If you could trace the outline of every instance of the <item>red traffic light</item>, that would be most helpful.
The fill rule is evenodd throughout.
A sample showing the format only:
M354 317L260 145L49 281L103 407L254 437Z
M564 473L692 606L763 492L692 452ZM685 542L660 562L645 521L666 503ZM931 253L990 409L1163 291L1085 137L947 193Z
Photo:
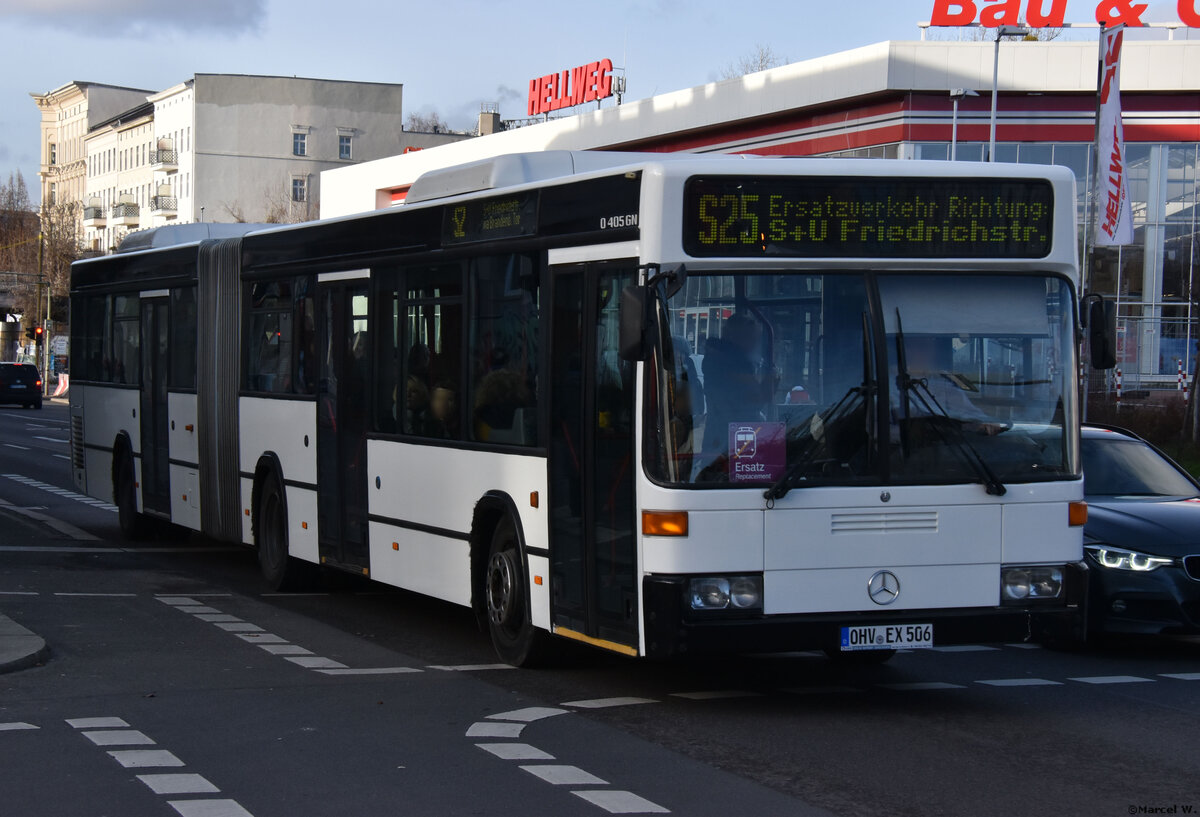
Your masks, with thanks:
M39 339L43 334L44 329L40 326L34 328L34 333Z

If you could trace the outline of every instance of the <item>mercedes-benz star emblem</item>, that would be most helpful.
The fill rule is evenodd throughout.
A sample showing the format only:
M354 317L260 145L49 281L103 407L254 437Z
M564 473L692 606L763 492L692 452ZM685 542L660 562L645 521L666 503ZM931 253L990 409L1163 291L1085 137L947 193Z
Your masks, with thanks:
M897 599L900 593L900 584L896 574L886 570L881 570L872 575L868 584L868 593L872 601L880 605L889 605Z

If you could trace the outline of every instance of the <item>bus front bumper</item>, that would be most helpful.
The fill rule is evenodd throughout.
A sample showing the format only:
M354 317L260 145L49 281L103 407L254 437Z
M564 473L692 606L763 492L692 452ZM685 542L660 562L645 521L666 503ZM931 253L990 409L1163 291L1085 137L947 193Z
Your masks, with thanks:
M1064 642L1082 640L1084 630L1083 601L1087 581L1081 566L1071 565L1065 574L1065 598L1053 604L946 609L931 609L783 615L744 614L728 615L692 612L686 603L687 576L653 576L644 578L643 589L647 657L659 658L698 654L840 650L842 627L933 624L933 642L937 646L985 643L1017 643L1046 640Z

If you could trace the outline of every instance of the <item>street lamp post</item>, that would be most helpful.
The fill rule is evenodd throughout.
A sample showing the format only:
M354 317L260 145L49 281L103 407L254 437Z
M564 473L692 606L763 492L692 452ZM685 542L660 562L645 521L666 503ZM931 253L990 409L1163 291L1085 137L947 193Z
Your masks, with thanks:
M999 43L1003 37L1024 37L1030 32L1024 25L1004 25L997 27L994 45L994 56L993 79L991 102L988 162L995 162L995 150L998 80Z
M950 161L956 160L957 133L957 123L958 107L960 99L966 96L974 97L979 95L974 89L955 88L950 91L950 96L952 100L952 131L950 151Z

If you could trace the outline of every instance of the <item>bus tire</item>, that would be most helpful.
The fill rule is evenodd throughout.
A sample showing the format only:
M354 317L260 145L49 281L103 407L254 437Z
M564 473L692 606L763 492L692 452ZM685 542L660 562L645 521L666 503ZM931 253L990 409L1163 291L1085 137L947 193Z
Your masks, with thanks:
M307 585L310 574L309 565L289 555L287 509L282 485L277 475L272 471L265 476L261 489L256 514L254 529L260 570L269 587L274 591L289 592L303 589Z
M118 521L123 537L129 540L141 540L147 535L149 527L147 518L137 510L137 504L135 471L132 457L127 448L119 445L117 456L118 460L114 472L114 496L118 511Z
M529 598L520 546L514 524L507 514L500 521L493 532L484 579L484 596L488 628L495 651L504 662L517 667L534 666L544 654L546 634L534 627L531 620Z

